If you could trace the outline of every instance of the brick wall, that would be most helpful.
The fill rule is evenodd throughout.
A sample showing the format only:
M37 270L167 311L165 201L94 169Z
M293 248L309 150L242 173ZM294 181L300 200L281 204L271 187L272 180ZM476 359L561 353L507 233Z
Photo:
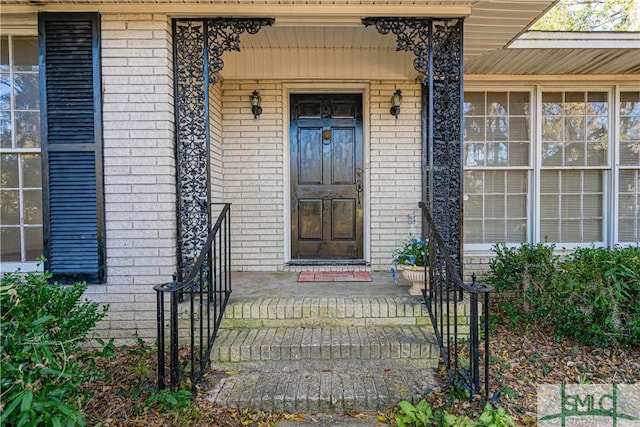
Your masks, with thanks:
M222 82L222 120L224 200L233 203L234 269L247 271L278 270L283 269L285 232L284 215L285 198L289 195L284 193L285 172L284 168L289 142L284 141L282 113L286 100L282 99L282 83L273 81L227 81ZM412 82L372 82L369 103L371 129L369 158L370 164L369 179L371 212L370 227L372 264L374 269L385 270L390 267L390 253L400 240L410 232L419 231L420 215L417 205L421 194L420 85ZM389 98L397 87L403 91L402 113L397 120L389 114ZM263 113L258 120L252 117L248 96L255 89L261 92ZM415 225L408 224L409 213L416 218Z
M232 203L233 269L241 271L272 271L282 268L284 259L284 160L283 155L285 147L283 139L283 104L281 83L269 81L223 81L222 86L222 117L224 201ZM263 111L259 119L254 119L248 97L255 90L259 90L262 100Z
M211 189L212 201L215 203L221 203L225 202L223 188L223 159L222 152L223 148L222 121L222 85L220 83L209 86L209 115L210 135Z
M212 103L221 107L222 163L222 183L223 201L232 203L234 246L234 271L269 271L282 270L285 257L285 228L284 219L285 197L285 159L288 142L283 139L283 110L286 100L282 99L282 83L276 81L228 80L220 83L221 97L211 95ZM369 111L370 135L369 139L370 237L372 269L387 270L391 265L391 252L408 233L419 233L421 221L418 205L421 193L421 124L420 116L421 89L418 83L402 81L373 81L370 87ZM474 271L480 277L488 267L488 257L466 257L468 277ZM397 120L389 114L390 97L396 88L403 91L402 110ZM262 98L263 113L257 120L252 117L248 96L254 90L259 90ZM215 156L212 160L214 169L218 168ZM221 185L213 182L214 192ZM214 181L220 179L214 171ZM409 224L409 214L415 219ZM219 150L212 147L212 154Z
M409 232L419 233L421 221L418 206L421 195L421 89L419 84L411 82L375 81L371 83L370 99L370 121L371 125L370 146L371 264L375 270L386 270L391 267L391 252ZM396 89L402 90L403 97L400 115L396 120L390 113L390 98ZM409 224L408 215L414 215L415 224Z
M162 281L169 281L176 268L175 172L171 28L170 20L164 15L116 15L102 14L102 53L105 204L107 248L107 284L90 286L86 297L110 304L109 317L99 326L110 329L109 336L131 338L135 330L143 338L155 338L155 294L151 286Z

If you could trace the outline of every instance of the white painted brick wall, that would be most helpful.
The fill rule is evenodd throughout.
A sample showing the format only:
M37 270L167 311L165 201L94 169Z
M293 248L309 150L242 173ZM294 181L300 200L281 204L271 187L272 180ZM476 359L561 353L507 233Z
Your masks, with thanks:
M282 115L284 104L281 83L272 81L227 81L222 82L222 120L224 201L232 203L234 243L234 269L246 271L279 270L283 268L284 255L284 210L286 194L283 187L285 180L284 160L289 144L284 138ZM373 82L371 87L370 110L371 135L370 140L370 155L371 251L373 269L386 270L391 266L391 250L411 231L418 231L420 222L418 206L421 190L420 85L412 82ZM390 95L398 88L403 90L402 113L397 120L389 114ZM255 89L261 92L263 113L257 120L252 117L248 96ZM407 216L410 212L417 218L414 226L408 225Z
M370 121L371 125L370 144L371 262L374 270L388 270L391 266L391 252L408 233L420 231L420 212L417 206L421 196L421 126L420 109L421 89L418 83L402 81L373 81L370 88ZM397 120L390 113L390 97L396 89L402 90L403 97L400 115ZM408 214L414 215L416 220L414 225L408 224Z
M284 258L284 150L289 145L284 145L282 83L267 81L223 81L222 86L222 117L224 201L232 203L233 269L240 271L271 271L282 269ZM258 119L254 119L248 97L255 89L261 94L263 111Z
M171 23L167 16L150 14L118 15L102 14L102 61L105 201L107 254L107 285L89 286L87 297L110 305L108 317L99 327L109 330L106 335L133 340L135 331L144 339L154 339L156 334L154 285L162 281L169 281L176 268L175 170Z
M223 166L222 151L223 147L222 122L222 84L218 83L209 87L209 115L210 135L211 187L212 201L215 203L225 202L223 188Z

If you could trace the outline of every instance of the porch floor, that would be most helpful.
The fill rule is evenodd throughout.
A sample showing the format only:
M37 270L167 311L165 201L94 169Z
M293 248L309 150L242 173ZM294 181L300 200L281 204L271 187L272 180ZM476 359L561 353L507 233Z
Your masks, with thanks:
M370 272L372 282L297 282L299 272L232 272L232 291L230 301L235 301L245 298L318 298L380 297L408 296L409 283L398 277L398 283L394 284L390 272Z

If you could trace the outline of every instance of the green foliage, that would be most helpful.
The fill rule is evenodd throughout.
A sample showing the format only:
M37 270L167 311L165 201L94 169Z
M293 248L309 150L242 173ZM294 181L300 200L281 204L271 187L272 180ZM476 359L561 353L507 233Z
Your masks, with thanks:
M2 308L0 330L2 359L0 363L0 384L3 409L0 419L0 424L21 426L50 425L54 426L85 425L85 420L80 409L84 396L80 386L83 381L94 379L98 373L91 371L92 364L84 364L81 344L87 340L89 331L106 315L107 307L99 308L96 302L80 301L87 284L77 284L67 287L49 283L50 274L32 273L24 276L16 273L7 273L2 276L0 288L0 303Z
M521 321L554 327L557 335L562 338L572 337L587 345L610 347L617 345L632 345L640 343L640 304L636 304L640 297L640 247L633 247L608 249L602 248L580 248L569 254L562 260L554 255L554 245L524 244L516 248L507 248L503 245L494 246L496 256L490 264L491 271L487 279L499 291L518 291L522 296L500 303L512 326Z
M640 284L640 247L630 247L611 250L600 248L581 248L570 254L560 266L558 275L546 292L537 296L536 302L541 315L549 314L549 321L556 329L556 333L562 337L573 337L588 345L610 347L619 344L640 344Z
M518 247L510 248L503 244L494 245L495 258L490 261L490 273L486 280L499 291L516 291L525 290L530 287L539 288L549 281L555 274L558 257L554 255L555 245L525 243Z
M146 405L149 407L155 407L161 412L165 412L182 409L189 407L191 404L192 393L187 390L179 390L175 392L166 389L161 391L155 391L146 401Z
M534 30L553 31L640 31L637 0L562 0L530 28Z
M442 408L433 409L429 403L423 399L415 406L407 401L401 401L398 405L400 410L396 415L395 421L397 427L422 427L426 426L465 427L479 427L483 426L502 427L516 427L514 419L502 408L494 409L490 404L486 404L482 413L478 416L456 415L445 412Z
M395 417L397 427L419 427L431 425L434 420L434 415L431 406L427 401L423 399L415 406L407 401L402 401L397 404L401 410Z

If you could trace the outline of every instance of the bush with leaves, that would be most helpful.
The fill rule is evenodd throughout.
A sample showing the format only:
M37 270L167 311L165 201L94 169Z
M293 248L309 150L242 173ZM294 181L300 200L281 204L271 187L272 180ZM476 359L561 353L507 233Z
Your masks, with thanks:
M516 291L520 296L500 303L513 325L521 320L526 322L552 326L559 337L572 337L587 345L606 347L640 344L640 246L612 249L591 247L576 249L561 260L554 253L555 245L525 244L512 249L499 244L494 246L496 256L491 262L487 281L495 286L497 291Z
M0 425L30 426L41 425L61 426L66 425L86 425L81 409L83 395L81 383L93 379L99 373L91 369L91 364L82 363L82 343L88 339L88 334L106 314L108 307L100 307L96 302L80 301L88 285L78 283L71 286L64 286L50 283L51 275L47 273L32 273L24 275L16 273L7 273L2 276L0 287L1 320L0 325L0 382L2 409L0 416Z
M548 284L552 282L557 274L557 266L559 259L555 252L555 245L525 243L516 247L509 247L504 244L494 244L495 257L490 261L490 271L486 281L494 286L498 293L508 292L517 296L513 298L501 299L499 305L509 318L513 327L521 317L531 313L534 302Z
M573 337L588 345L607 347L618 345L640 345L640 268L640 247L635 247L610 249L601 248L582 248L570 253L559 266L558 274L547 290L536 298L540 321L545 319L555 327L557 335L561 337Z

